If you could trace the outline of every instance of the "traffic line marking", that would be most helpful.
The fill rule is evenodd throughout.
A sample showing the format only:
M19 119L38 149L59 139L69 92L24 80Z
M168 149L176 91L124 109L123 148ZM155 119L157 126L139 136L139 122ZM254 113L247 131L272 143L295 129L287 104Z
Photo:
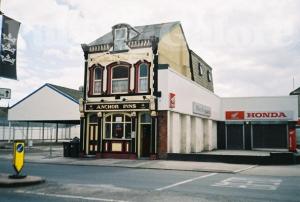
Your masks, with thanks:
M242 169L236 170L235 169L234 173L237 173L251 169L255 167L257 167L257 165L252 165L254 166L250 166Z
M162 187L156 189L156 191L160 191L164 190L177 186L191 182L196 180L205 178L216 175L218 173L213 173L205 175L190 179L176 183L166 186Z
M73 195L59 194L55 194L39 192L27 191L22 190L18 190L14 192L16 193L29 194L44 196L52 197L63 198L74 199L78 199L92 201L99 201L116 202L129 202L127 201L122 200L108 199L103 198L89 197Z
M277 190L282 181L281 179L260 178L254 178L248 177L250 178L242 177L231 177L219 182L212 185L212 186L223 187L239 188L246 189L268 190L272 191Z

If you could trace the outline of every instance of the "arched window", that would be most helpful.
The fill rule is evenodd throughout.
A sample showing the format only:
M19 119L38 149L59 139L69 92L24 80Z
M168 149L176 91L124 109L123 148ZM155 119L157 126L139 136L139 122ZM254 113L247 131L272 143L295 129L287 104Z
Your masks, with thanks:
M89 95L100 95L102 93L102 89L103 73L103 67L99 65L93 65L93 66L89 68L90 74L89 81Z
M129 114L111 114L105 117L105 139L131 139L131 118Z
M112 68L111 85L111 92L114 93L127 93L129 88L129 68L126 66L117 66Z
M96 94L101 94L102 88L102 69L99 67L98 67L94 69L94 80L93 93Z
M148 84L149 70L148 65L144 63L142 63L139 68L138 88L139 92L148 92Z
M149 92L149 87L150 69L150 63L144 60L145 61L138 61L135 65L135 92L138 93L145 93Z

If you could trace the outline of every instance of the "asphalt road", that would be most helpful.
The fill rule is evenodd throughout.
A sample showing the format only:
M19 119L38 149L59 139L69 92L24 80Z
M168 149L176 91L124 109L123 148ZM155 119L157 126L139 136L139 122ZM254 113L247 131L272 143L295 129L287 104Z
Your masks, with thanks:
M0 201L29 201L114 201L118 202L123 201L182 201L186 202L193 201L290 201L300 201L300 177L288 176L284 177L280 176L267 176L248 174L226 174L203 172L171 171L163 170L139 169L112 167L86 166L58 165L27 163L24 168L23 172L27 174L45 177L47 181L44 184L32 186L16 188L0 188ZM13 173L13 169L10 161L0 160L0 173Z

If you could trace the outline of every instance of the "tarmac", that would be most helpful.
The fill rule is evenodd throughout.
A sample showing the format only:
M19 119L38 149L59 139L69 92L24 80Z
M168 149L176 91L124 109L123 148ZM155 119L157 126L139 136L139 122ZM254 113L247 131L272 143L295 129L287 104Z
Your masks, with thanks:
M49 164L66 165L91 166L119 167L141 169L150 169L171 170L186 171L203 172L226 173L231 173L233 174L241 172L246 171L255 167L259 165L243 164L224 163L218 162L210 162L188 161L166 160L156 160L140 159L136 160L126 159L113 159L81 158L77 158L63 157L63 151L62 146L47 147L43 146L44 147L39 147L29 148L25 149L25 166L27 162L28 163ZM8 186L6 187L28 185L37 183L41 183L45 181L45 179L35 176L27 176L26 178L17 180L9 179L7 174L2 174L0 177L0 186ZM3 159L10 160L13 158L12 151L7 150L3 151L3 149L0 153L0 162L2 158ZM267 152L256 152L252 155L259 155L263 156L267 155Z

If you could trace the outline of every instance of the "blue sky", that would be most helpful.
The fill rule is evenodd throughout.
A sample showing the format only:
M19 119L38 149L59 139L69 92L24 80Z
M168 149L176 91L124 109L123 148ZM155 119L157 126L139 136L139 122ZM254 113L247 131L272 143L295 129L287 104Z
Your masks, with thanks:
M177 1L172 3L166 0L143 1L139 0L112 0L108 1L98 0L28 0L24 1L16 0L2 0L1 9L6 15L22 22L18 40L18 60L17 65L18 81L0 78L0 88L12 88L12 100L0 100L0 105L4 106L11 105L46 83L51 83L77 89L83 82L83 55L80 44L90 42L110 31L112 26L118 23L124 22L133 26L173 21L181 21L189 46L193 50L205 60L213 69L213 76L216 94L223 96L269 96L288 95L293 88L293 77L296 88L300 86L300 1L284 0L261 1L231 0L225 2L221 0L193 0Z

